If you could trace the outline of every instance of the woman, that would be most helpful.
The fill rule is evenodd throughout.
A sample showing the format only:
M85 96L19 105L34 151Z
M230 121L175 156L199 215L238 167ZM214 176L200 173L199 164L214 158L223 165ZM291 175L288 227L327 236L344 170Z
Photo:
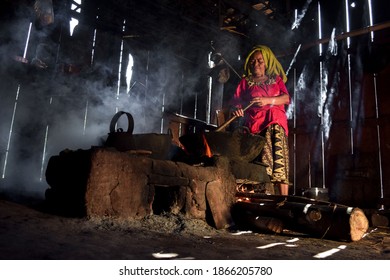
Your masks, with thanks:
M289 168L288 129L287 118L284 106L290 103L290 97L285 85L287 78L280 63L269 48L265 46L260 45L254 47L248 55L244 67L245 74L239 84L234 95L234 101L235 109L232 114L239 117L245 116L245 120L244 125L248 127L251 133L263 135L266 139L266 143L261 154L261 161L269 166L267 168L267 173L271 178L271 182L279 186L281 195L288 195L289 181ZM245 111L242 108L250 103L254 104Z

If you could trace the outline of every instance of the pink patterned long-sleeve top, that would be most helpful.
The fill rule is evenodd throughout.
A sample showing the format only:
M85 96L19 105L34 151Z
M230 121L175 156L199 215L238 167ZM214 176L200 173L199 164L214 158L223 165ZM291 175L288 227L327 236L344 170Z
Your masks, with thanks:
M243 78L240 82L236 89L233 100L233 105L238 108L242 108L244 104L248 104L255 97L276 97L285 94L289 95L286 87L281 77L279 76L275 76L270 78L264 83L260 84L251 82L248 78ZM245 111L245 125L250 129L251 133L258 133L262 131L270 125L276 123L283 127L288 136L288 126L285 105L270 105L260 106L254 105Z

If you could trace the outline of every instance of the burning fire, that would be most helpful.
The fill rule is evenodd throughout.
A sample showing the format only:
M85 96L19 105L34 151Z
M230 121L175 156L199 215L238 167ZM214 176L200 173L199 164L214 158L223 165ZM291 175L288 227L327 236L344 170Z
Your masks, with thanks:
M204 146L205 147L204 151L204 155L208 157L212 157L212 153L210 148L207 142L206 138L204 134L202 134Z

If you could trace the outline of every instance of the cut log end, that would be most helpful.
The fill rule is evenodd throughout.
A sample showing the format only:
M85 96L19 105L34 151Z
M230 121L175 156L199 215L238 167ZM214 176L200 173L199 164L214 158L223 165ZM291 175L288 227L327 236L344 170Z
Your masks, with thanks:
M367 231L369 227L369 222L366 216L362 210L358 208L354 208L350 215L350 230L351 240L353 241L357 241L361 239Z

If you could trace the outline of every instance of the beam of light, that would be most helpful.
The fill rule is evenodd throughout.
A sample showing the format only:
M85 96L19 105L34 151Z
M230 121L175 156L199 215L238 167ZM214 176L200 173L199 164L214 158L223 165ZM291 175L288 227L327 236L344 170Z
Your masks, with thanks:
M354 153L354 144L353 125L353 116L352 101L353 103L352 96L352 86L351 67L351 56L349 53L347 57L348 63L348 80L349 100L349 111L350 131L350 141L351 155L355 154Z
M161 114L161 116L165 115L164 114L165 108L165 91L162 96ZM160 131L161 135L164 131L164 118L162 116L161 121Z
M13 129L16 113L18 102L19 95L20 91L20 83L17 88L15 99L13 112L11 120L10 128L8 138L7 144L4 161L2 174L2 178L4 179L6 174L6 170L9 152L12 135Z
M196 120L197 116L198 101L198 93L195 94L194 107L194 117Z
M154 253L151 255L155 258L160 259L168 259L177 257L180 254L174 253Z
M294 12L294 21L292 29L296 28L294 27L296 22L297 22L298 16L298 9L295 9Z
M346 24L346 32L350 32L350 27L349 10L349 0L345 0L345 8ZM350 48L350 37L347 37L347 48Z
M277 246L283 245L287 244L283 242L278 242L276 243L271 243L266 245L255 247L258 249L266 249L271 248Z
M318 2L318 37L320 41L322 38L322 26L321 9L320 2ZM321 56L323 51L322 48L322 44L319 44L319 55Z
M323 62L321 60L320 63L320 97L319 108L318 108L321 119L321 151L322 165L322 169L323 187L325 187L325 134L329 134L329 126L324 117L325 111L324 107L327 96L327 92L326 88L328 83L328 76L326 71L323 66Z
M325 178L326 173L325 172L325 142L324 127L321 132L321 146L322 164L322 185L324 189L326 187Z
M286 75L287 77L290 70L291 69L293 64L295 63L296 59L297 56L301 48L302 44L300 44L297 49L292 60L291 61L289 67L286 72Z
M377 130L378 148L379 171L380 185L380 198L383 199L384 197L383 175L382 164L382 157L380 136L379 115L378 97L377 94L377 82L376 78L377 74L374 74L373 80L374 84L374 89L375 107L377 124L376 126ZM382 210L384 209L384 205L381 205L380 208Z
M12 115L10 127L7 144L6 150L3 167L2 176L3 180L5 178L6 170L8 159L9 152L12 135L14 122L15 120L16 113L18 102L20 90L20 84L18 84L16 93L15 98L14 107ZM26 58L31 33L32 23L33 22L30 22L27 34L25 46L23 56L23 58Z
M383 199L384 197L383 173L382 166L382 159L381 138L379 120L379 109L378 105L377 86L377 78L376 80L377 75L375 72L373 76L374 90L375 106L377 125L376 124L377 134L378 156L379 171L380 189L380 198ZM370 26L373 26L373 20L372 5L371 0L367 0L369 9L369 16ZM374 42L374 33L375 32L371 31L371 42ZM385 208L383 204L381 204L379 208L380 210L384 210Z
M128 59L128 64L126 70L126 77L127 89L127 93L129 93L132 87L131 85L131 81L133 73L134 60L132 55L129 52Z
M80 22L76 19L72 17L69 23L70 27L70 36L74 35L73 34L73 32L75 28L79 23Z
M30 22L27 36L25 47L24 51L23 58L26 58L28 46L29 44L30 35L31 35L32 22Z
M71 6L71 10L72 10L78 13L81 13L81 8L82 0L73 0L73 2Z
M239 235L250 234L254 232L251 231L240 231L236 232L230 234L232 235L239 236Z
M83 135L87 134L86 133L87 122L88 114L88 107L89 103L87 99L86 103L84 116L83 131Z
M122 73L122 69L123 53L124 41L122 38L121 43L120 51L119 62L118 77L117 86L117 90L116 99L119 99L120 92L121 78ZM123 31L124 33L125 29L126 20L123 21L122 31Z
M372 4L371 0L367 0L368 4L369 16L370 26L373 26L373 17L372 8ZM371 42L375 41L374 40L374 33L375 32L371 31Z
M299 247L299 245L292 243L295 243L299 241L299 238L293 238L291 239L285 241L287 242L283 242L271 243L266 245L255 247L258 249L266 249L271 248L277 246L284 245L286 247Z
M97 31L98 30L94 29L93 41L92 43L91 58L91 66L93 65L94 61L94 55L96 44L96 35Z
M81 0L74 0L72 4L71 5L71 10L76 12L80 14L81 12ZM73 34L74 28L78 25L79 21L75 18L72 17L69 23L70 27L70 36L74 35Z
M40 177L39 181L41 182L43 180L44 174L44 168L46 156L47 144L48 142L49 126L47 123L45 134L43 147L42 154L41 164ZM51 96L49 100L49 105L52 105L53 99Z
M299 27L308 9L310 4L311 4L312 0L307 0L300 14L298 15L296 10L295 12L295 20L292 25L291 30L295 30L294 29Z
M46 129L45 133L43 149L42 154L41 164L40 177L39 181L42 182L44 175L44 167L45 163L46 153L48 138L49 129L49 125L46 125Z
M124 43L122 39L121 43L120 54L119 63L118 74L117 89L117 93L116 98L119 99L120 91L121 78L122 66L123 50L123 45Z
M313 256L314 258L318 258L321 259L326 258L342 250L347 248L347 246L345 245L340 245L339 247L331 249L332 250L325 251L320 253Z
M285 242L292 243L300 241L299 240L299 238L294 238L289 240L288 240Z
M364 238L369 235L377 231L378 229L379 228L375 228L371 230L370 231L363 234L362 238Z

